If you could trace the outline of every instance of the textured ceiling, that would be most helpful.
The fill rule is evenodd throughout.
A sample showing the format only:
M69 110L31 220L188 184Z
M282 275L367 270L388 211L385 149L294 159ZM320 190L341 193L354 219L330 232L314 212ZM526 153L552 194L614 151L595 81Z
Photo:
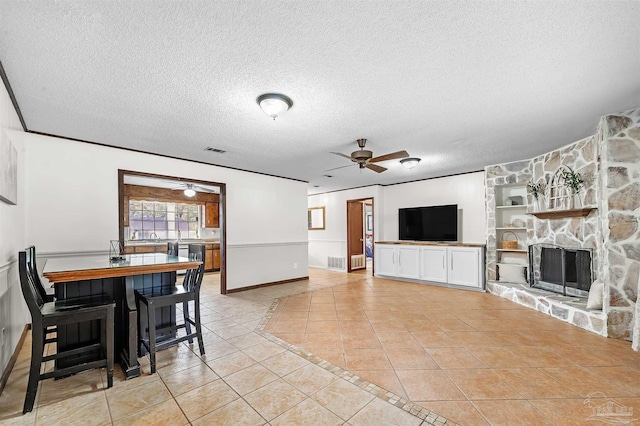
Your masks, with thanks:
M0 58L29 130L308 181L310 193L374 184L387 184L478 170L489 164L529 158L593 134L600 116L640 105L640 3L636 1L482 1L157 1L1 1L0 6ZM382 174L352 166L332 171L333 178L323 177L325 170L350 164L330 151L354 152L357 138L367 138L375 156L403 149L423 160L413 171L407 171L396 160L380 164L390 169ZM274 123L257 106L256 97L265 92L282 92L293 99L294 107ZM225 155L203 151L207 146L226 150Z

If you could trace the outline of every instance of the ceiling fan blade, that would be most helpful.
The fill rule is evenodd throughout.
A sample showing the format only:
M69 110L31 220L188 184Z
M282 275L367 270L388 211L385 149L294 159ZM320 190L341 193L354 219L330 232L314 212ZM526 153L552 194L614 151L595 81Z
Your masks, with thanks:
M336 152L331 152L332 154L340 156L351 160L352 161L353 161L352 157L349 155L344 154Z
M356 164L348 164L350 165L342 166L326 170L324 171L326 172L335 170L353 166Z
M406 151L402 150L404 151L400 151L372 158L368 161L368 163L372 163L385 161L409 157L409 155Z
M373 164L366 164L365 167L374 171L378 173L381 173L387 170L388 169L381 166Z
M195 184L193 184L192 187L199 192L215 193L219 193L215 190L211 189L210 188Z

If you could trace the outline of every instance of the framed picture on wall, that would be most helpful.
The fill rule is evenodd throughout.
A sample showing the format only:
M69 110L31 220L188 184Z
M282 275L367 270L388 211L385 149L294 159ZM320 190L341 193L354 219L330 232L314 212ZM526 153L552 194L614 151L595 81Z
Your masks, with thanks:
M372 233L373 231L373 220L372 213L367 213L366 216L366 233Z
M7 135L4 131L0 131L0 200L12 205L17 205L17 151Z

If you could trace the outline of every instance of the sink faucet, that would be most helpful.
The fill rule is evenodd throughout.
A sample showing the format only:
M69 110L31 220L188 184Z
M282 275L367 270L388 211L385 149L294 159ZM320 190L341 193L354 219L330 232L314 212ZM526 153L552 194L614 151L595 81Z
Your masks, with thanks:
M149 235L149 239L159 240L158 239L157 233L153 232Z
M181 240L181 231L179 230L177 230L178 242L182 241Z

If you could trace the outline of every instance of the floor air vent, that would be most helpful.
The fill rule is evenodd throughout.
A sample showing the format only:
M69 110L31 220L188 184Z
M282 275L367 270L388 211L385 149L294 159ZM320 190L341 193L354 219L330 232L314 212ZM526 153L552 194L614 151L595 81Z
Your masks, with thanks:
M333 269L345 269L345 258L341 257L328 257L328 268Z

